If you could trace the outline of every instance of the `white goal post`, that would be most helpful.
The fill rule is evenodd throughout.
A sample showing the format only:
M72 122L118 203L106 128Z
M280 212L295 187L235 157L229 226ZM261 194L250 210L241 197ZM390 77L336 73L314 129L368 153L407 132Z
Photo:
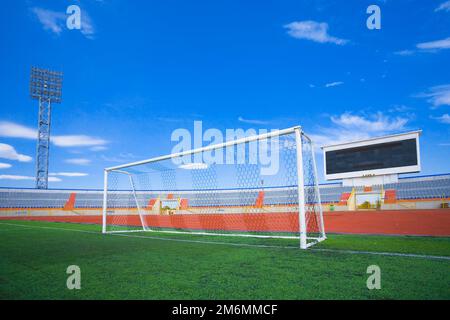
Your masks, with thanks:
M299 126L257 135L250 135L222 143L104 169L104 183L102 229L102 233L127 232L159 232L214 236L232 236L266 238L290 238L299 240L300 248L305 249L326 239L315 158L314 143Z

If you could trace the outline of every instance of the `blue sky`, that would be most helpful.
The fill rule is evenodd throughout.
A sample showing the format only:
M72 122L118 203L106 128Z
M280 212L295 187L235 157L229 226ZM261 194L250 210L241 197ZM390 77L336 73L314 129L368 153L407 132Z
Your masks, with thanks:
M445 0L429 1L234 1L159 1L91 0L39 1L5 1L0 12L1 47L0 54L0 186L33 187L34 181L37 115L37 103L28 97L28 84L31 65L64 71L63 103L53 107L51 157L50 162L51 188L99 188L102 184L102 168L169 153L174 145L170 140L171 133L178 128L193 129L193 120L202 120L204 129L249 128L283 128L300 124L319 145L417 129L422 129L422 174L450 173L450 2ZM65 10L72 4L81 6L82 30L67 30ZM370 30L366 27L367 7L375 3L381 8L381 30Z

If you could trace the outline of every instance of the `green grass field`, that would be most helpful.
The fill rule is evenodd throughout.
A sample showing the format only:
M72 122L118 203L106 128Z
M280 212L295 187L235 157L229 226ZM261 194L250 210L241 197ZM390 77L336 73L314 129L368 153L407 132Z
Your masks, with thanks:
M137 233L121 235L103 235L99 233L99 226L57 223L14 221L0 221L0 299L7 299L450 299L450 238L330 235L328 240L307 251L296 249L297 244L294 240L276 239L251 239L153 233ZM81 269L81 290L68 290L66 286L67 275L66 270L69 265L78 265ZM366 271L369 265L378 265L381 269L381 290L367 290L366 283L368 275ZM400 255L389 255L389 253L412 254L412 256Z

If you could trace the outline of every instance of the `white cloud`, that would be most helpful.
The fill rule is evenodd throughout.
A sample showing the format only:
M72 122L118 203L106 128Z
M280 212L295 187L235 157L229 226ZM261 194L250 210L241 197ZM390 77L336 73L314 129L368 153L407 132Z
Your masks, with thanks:
M304 39L309 40L320 43L333 43L338 45L342 45L346 44L349 40L342 39L332 36L328 34L328 24L323 22L321 23L314 21L296 21L283 26L288 29L287 33L291 36L297 39Z
M42 25L44 29L52 32L59 35L62 31L64 26L65 26L66 16L63 12L58 12L50 10L36 7L30 9L36 16Z
M87 173L71 172L59 172L57 173L49 173L49 176L53 176L72 177L84 177L89 175Z
M358 140L366 139L370 137L370 134L367 133L341 129L335 129L323 128L316 134L309 134L315 145L319 147L329 145ZM315 149L316 153L322 151L318 148Z
M105 148L103 149L97 149L92 151L98 151L106 149L105 145L109 142L106 140L85 135L56 135L51 137L51 142L55 145L61 147L90 147ZM12 122L4 121L0 121L0 136L3 137L19 138L30 139L37 139L37 130L18 124Z
M102 146L108 143L107 141L99 138L96 138L84 135L64 135L62 136L53 136L51 139L52 143L60 147L85 147L98 146Z
M0 136L4 137L19 138L32 139L36 139L37 137L37 131L28 127L26 127L22 125L11 122L5 121L0 121Z
M191 163L187 164L184 164L179 166L179 168L187 170L200 170L207 169L208 167L208 165L204 163Z
M406 49L407 50L402 50L394 52L394 54L402 56L409 56L414 54L415 52L414 50L410 50Z
M433 105L433 108L437 108L444 105L450 105L450 84L445 84L447 85L442 85L431 87L428 92L419 94L415 96L422 98L428 98L427 101Z
M393 105L388 111L388 112L393 113L403 113L409 111L410 111L414 108L409 107L405 105Z
M0 180L17 180L15 181L22 180L35 180L35 177L28 176L14 175L0 175ZM50 182L61 182L62 180L58 178L54 177L49 177L48 180Z
M416 46L417 50L409 50L411 49L402 50L394 52L394 54L402 56L410 56L415 54L416 52L435 53L443 49L450 49L450 37L444 39L426 42L424 42L416 44Z
M391 118L387 116L384 116L380 111L370 119L365 118L361 116L350 114L352 113L344 113L337 117L333 116L331 117L331 121L341 127L348 129L355 129L367 132L383 132L394 131L403 129L409 119L399 117L395 118Z
M442 11L450 11L450 1L448 1L441 3L435 10L435 12Z
M337 82L333 82L325 84L326 89L327 88L337 86L344 84L344 82L340 81L335 81Z
M12 165L7 163L0 163L0 169L8 169L12 167Z
M91 162L91 160L83 158L74 158L72 159L66 159L65 162L70 164L81 165L89 165Z
M239 118L238 116L238 121L244 123L260 125L264 125L269 123L270 122L261 120L253 119L246 119L240 116Z
M110 156L101 155L101 159L108 162L123 163L133 161L131 160L136 159L136 156L134 154L130 153L121 153L117 156L109 157Z
M109 149L105 146L95 146L89 149L92 151L96 151L95 152L99 151L103 151Z
M43 26L44 30L48 30L58 35L60 35L66 27L66 21L69 16L64 12L59 12L37 7L34 7L30 9L35 15ZM85 9L81 9L81 27L80 31L86 38L90 39L94 39L95 30L94 25L90 16Z
M443 114L442 116L438 117L430 117L433 119L438 120L438 121L446 124L450 124L450 115L448 114Z
M450 37L445 39L427 42L420 43L416 45L417 47L418 48L422 50L432 50L449 49L450 47Z
M386 116L379 112L370 117L364 117L346 112L338 116L331 116L330 119L334 126L322 128L316 133L310 135L314 142L319 146L329 145L334 144L369 138L376 135L382 135L391 133L397 131L404 130L409 119L398 117L394 118Z
M81 32L85 37L89 39L93 39L94 38L95 30L92 20L90 16L87 11L83 9L81 12Z
M28 162L32 161L32 157L18 153L13 146L7 144L1 143L0 144L0 158L22 162Z
M28 176L12 175L0 175L0 180L35 180L35 178L33 177Z

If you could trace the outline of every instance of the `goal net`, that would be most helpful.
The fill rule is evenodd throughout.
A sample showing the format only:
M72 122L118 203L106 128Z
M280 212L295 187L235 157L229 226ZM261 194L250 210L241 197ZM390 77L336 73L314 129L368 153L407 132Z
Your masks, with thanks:
M258 135L248 136L223 143L106 169L104 173L103 226L103 233L122 232L163 232L226 236L273 238L289 238L298 239L301 248L305 249L314 244L325 239L325 235L313 144L310 138L298 127Z

